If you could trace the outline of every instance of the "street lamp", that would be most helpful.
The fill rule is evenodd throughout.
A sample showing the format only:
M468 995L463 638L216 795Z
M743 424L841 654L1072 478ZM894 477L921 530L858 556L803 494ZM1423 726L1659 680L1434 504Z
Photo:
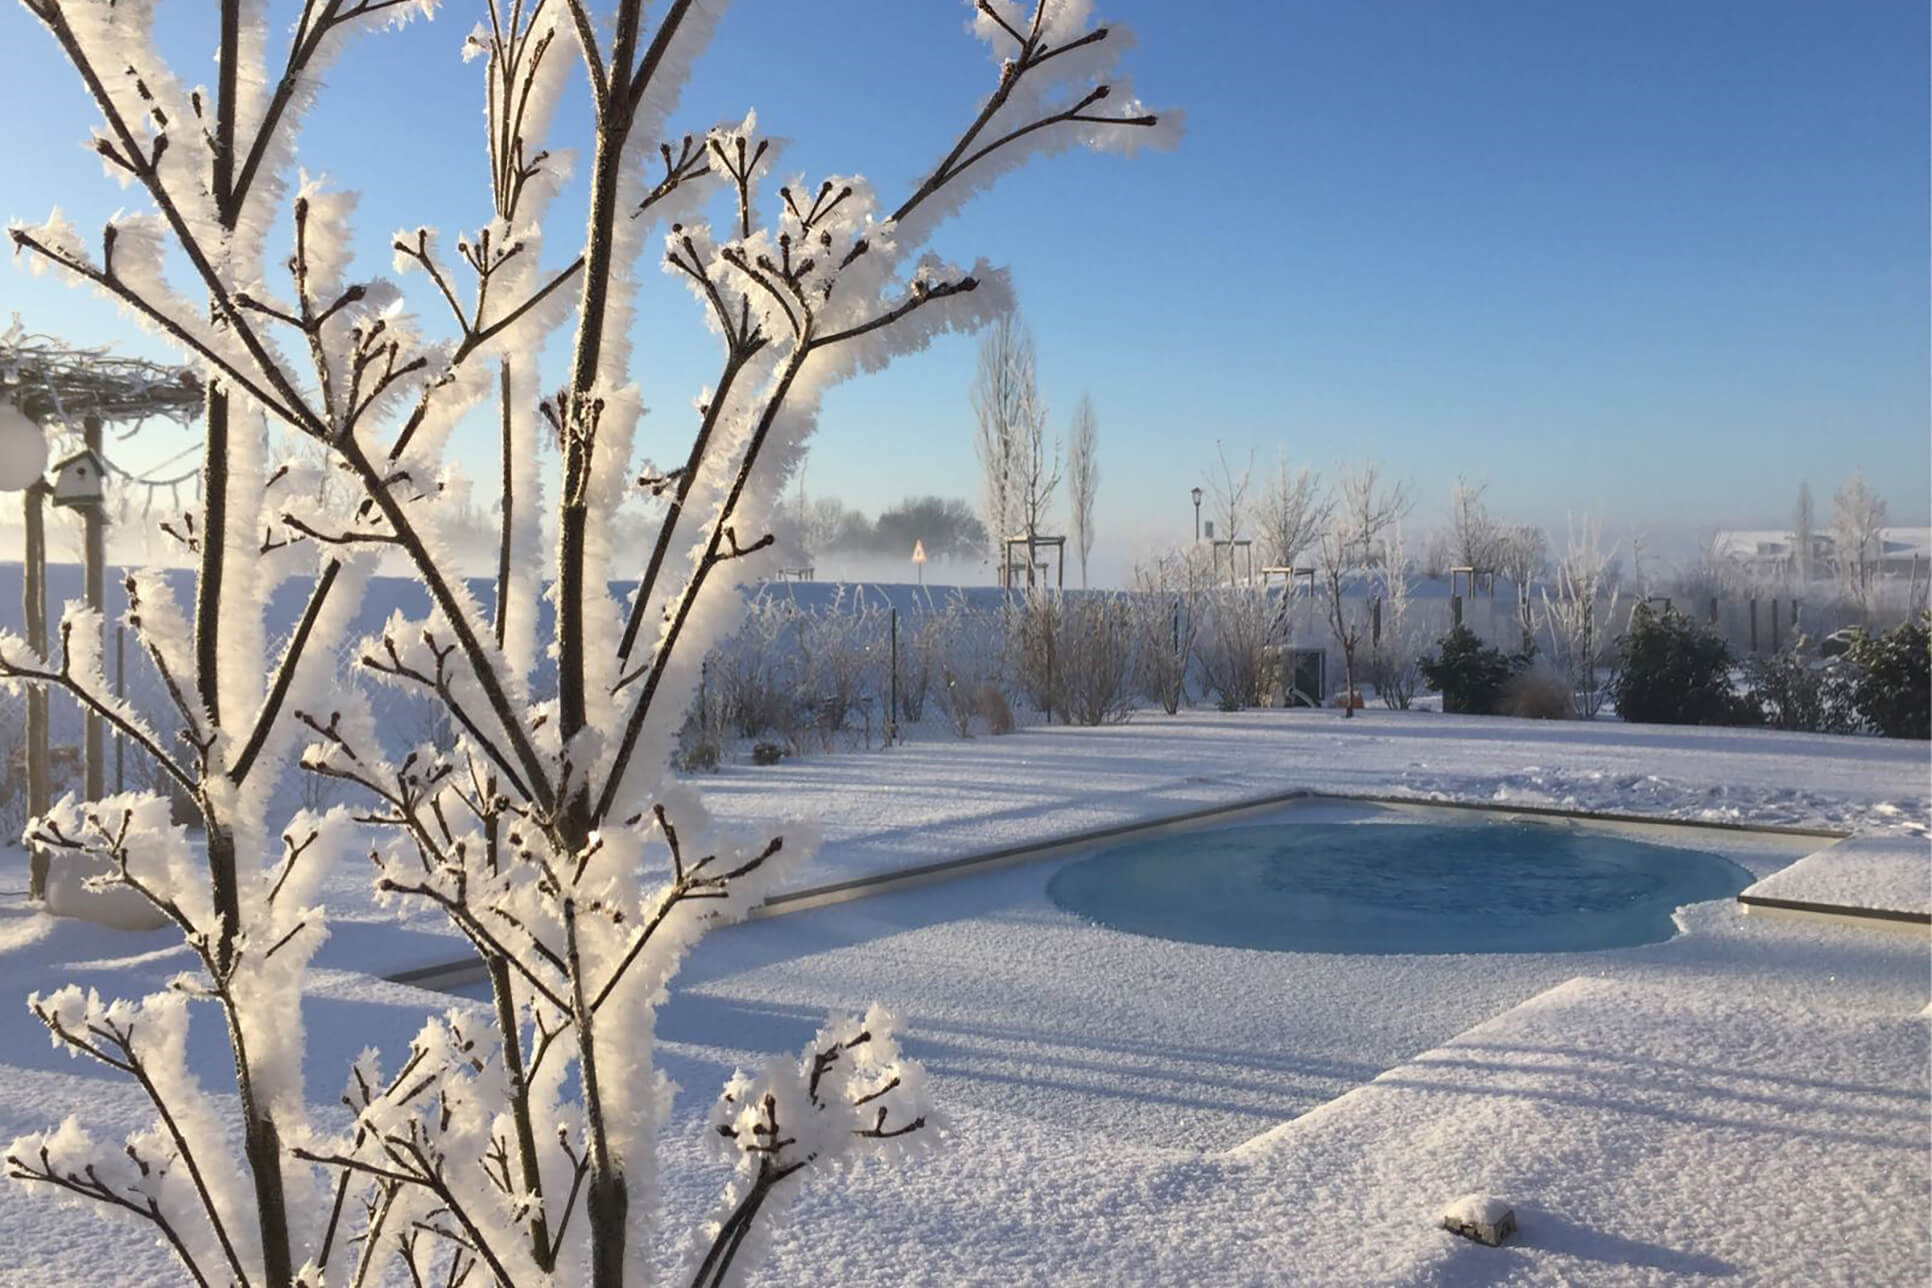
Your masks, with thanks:
M1197 486L1191 489L1191 494L1195 515L1195 541L1198 545L1201 536L1200 523L1200 510L1203 493L1201 488Z

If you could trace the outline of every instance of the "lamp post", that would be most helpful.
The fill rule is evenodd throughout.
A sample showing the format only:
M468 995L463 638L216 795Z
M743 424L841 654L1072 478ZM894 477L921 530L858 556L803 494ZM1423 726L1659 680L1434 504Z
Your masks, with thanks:
M1191 494L1194 510L1195 531L1194 538L1197 545L1201 537L1201 529L1200 510L1203 493L1201 488L1197 486L1191 489Z

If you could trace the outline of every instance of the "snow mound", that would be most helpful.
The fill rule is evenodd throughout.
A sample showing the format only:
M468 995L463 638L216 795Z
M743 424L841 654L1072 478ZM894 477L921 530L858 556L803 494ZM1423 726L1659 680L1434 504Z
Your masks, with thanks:
M104 865L92 865L69 856L60 856L49 867L45 906L50 913L122 931L153 931L167 924L167 918L135 890L123 885L93 890L85 882L108 871Z

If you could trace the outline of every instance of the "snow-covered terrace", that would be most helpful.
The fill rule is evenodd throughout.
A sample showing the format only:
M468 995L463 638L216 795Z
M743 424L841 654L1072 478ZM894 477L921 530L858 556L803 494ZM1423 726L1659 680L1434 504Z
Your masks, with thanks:
M666 1140L665 1202L693 1215L714 1196L722 1173L704 1159L696 1124L725 1073L804 1044L827 1013L882 999L898 1008L950 1121L950 1148L900 1169L871 1168L813 1190L774 1241L759 1283L1086 1283L1917 1282L1931 1258L1926 936L1745 915L1734 902L1695 905L1672 942L1600 953L1441 957L1282 954L1144 939L1084 923L1055 907L1043 890L1059 859L1001 867L733 927L700 945L659 1021L661 1057L684 1091ZM1888 883L1932 891L1925 747L1858 738L1391 713L1274 712L1143 717L1113 729L1049 730L732 770L700 783L718 813L753 827L807 818L825 845L791 880L796 890L1294 790L1597 810L1693 820L1837 829L1887 837ZM438 922L371 908L360 871L341 869L327 891L334 927L308 1005L310 1100L330 1102L352 1055L370 1043L398 1052L437 997L374 976L461 956ZM0 920L0 994L76 980L120 994L150 991L187 963L165 935L128 936L24 914L16 902ZM107 1131L144 1121L138 1090L54 1051L22 1007L0 1008L0 1137L47 1126L83 1104ZM116 1233L94 1216L10 1189L0 1203L18 1283L93 1282ZM1645 828L1647 839L1719 851L1766 879L1829 840L1741 831ZM1500 1250L1465 1243L1433 1227L1442 1205L1473 1190L1513 1201L1521 1231ZM1433 808L1314 800L1275 807L1282 822L1455 817ZM143 1249L114 1282L168 1282L161 1250ZM208 1086L221 1086L225 1051L205 1024L195 1051Z

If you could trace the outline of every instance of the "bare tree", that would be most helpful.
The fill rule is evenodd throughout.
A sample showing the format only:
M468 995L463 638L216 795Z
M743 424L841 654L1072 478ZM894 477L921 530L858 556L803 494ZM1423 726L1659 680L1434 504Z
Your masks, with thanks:
M1379 635L1372 630L1372 679L1383 702L1390 709L1409 710L1420 681L1420 659L1425 647L1422 628L1412 612L1411 573L1399 520L1392 525L1383 541L1383 560L1377 572L1378 591L1382 602Z
M1291 567L1298 556L1310 550L1327 523L1334 503L1324 491L1318 474L1306 467L1293 469L1283 458L1260 500L1258 520L1269 565Z
M1531 586L1542 573L1547 563L1547 537L1541 529L1531 525L1500 525L1495 530L1495 570L1512 582L1516 596L1522 645L1525 652L1530 651L1534 638Z
M1061 445L1046 438L1047 409L1038 392L1034 345L1030 334L1013 314L998 318L983 341L972 395L978 424L977 449L982 469L982 503L1003 578L1010 562L1007 540L1019 536L1027 537L1027 564L1029 581L1036 561L1033 539L1043 533L1043 521L1062 478Z
M1452 487L1449 533L1449 552L1455 564L1483 571L1495 571L1499 560L1498 527L1489 515L1484 496L1487 484L1473 484L1459 475Z
M1251 486L1255 452L1251 449L1238 471L1227 459L1224 442L1217 440L1216 470L1210 472L1207 488L1211 503L1211 516L1217 525L1216 538L1225 541L1235 540L1245 533L1249 509L1248 496Z
M1338 485L1339 503L1317 542L1317 569L1323 585L1329 627L1342 652L1344 664L1344 715L1352 718L1357 697L1354 682L1356 653L1370 627L1369 614L1373 611L1368 597L1348 593L1363 572L1388 563L1384 534L1396 528L1411 506L1405 485L1384 480L1379 462L1367 460L1342 472Z
M1834 494L1831 522L1839 580L1862 613L1868 611L1882 554L1882 534L1887 518L1887 505L1868 484L1860 470Z
M1079 558L1082 588L1088 585L1088 560L1094 542L1093 511L1100 474L1097 458L1097 419L1090 396L1083 394L1075 410L1069 437L1067 480L1071 538Z
M1413 504L1405 483L1384 479L1379 461L1367 459L1343 472L1338 485L1339 501L1337 509L1342 529L1356 546L1359 568L1378 567L1384 560L1382 537L1409 512Z
M1421 570L1426 577L1439 579L1447 575L1448 569L1456 563L1452 546L1452 535L1450 531L1439 528L1431 532L1424 545L1421 558Z
M976 418L975 448L981 471L981 513L996 562L1005 560L1005 540L1020 531L1023 519L1022 486L1028 469L1025 446L1038 403L1032 339L1015 312L997 317L981 339L971 398Z
M491 1L468 44L484 71L492 207L482 225L448 243L425 227L394 239L395 263L451 321L448 344L426 341L393 282L351 275L351 198L290 174L297 124L350 35L418 12L395 3L307 3L277 57L260 6L216 0L220 78L212 91L187 89L154 46L151 5L24 0L78 71L103 119L94 147L152 206L113 218L94 249L62 217L10 230L16 250L115 299L200 363L209 380L194 606L183 613L161 576L130 577L128 621L165 680L184 733L177 750L112 695L100 667L97 617L70 611L56 663L0 635L0 677L67 690L151 758L193 801L207 835L204 861L153 792L61 805L29 824L34 842L98 866L98 885L133 892L177 927L201 968L192 986L129 1003L64 988L31 1003L55 1040L133 1078L155 1107L151 1129L98 1146L76 1123L13 1143L6 1170L153 1227L196 1283L569 1282L612 1288L643 1273L654 1253L652 1172L664 1093L649 1045L655 1008L685 949L713 923L753 908L801 846L779 834L746 842L719 830L668 769L708 646L745 610L738 585L771 557L768 520L829 385L1009 308L1003 274L912 257L970 190L1038 148L1120 139L1156 122L1105 84L1118 41L1075 3L983 4L975 30L1003 55L997 85L932 170L889 212L856 181L768 188L773 150L752 122L656 140L717 15L694 0L673 0L652 27L639 0L593 15L584 4ZM928 1139L923 1083L877 1010L826 1026L799 1056L724 1087L708 1132L737 1156L737 1174L695 1236L685 1270L696 1284L726 1283L755 1225L839 1157ZM341 1131L309 1116L300 1019L306 966L326 930L315 896L328 862L367 852L382 895L440 911L477 952L491 989L490 1019L432 1016L391 1077L358 1060ZM660 244L723 347L681 461L638 471L630 327L635 267ZM444 557L451 506L436 486L448 434L470 407L495 399L503 481L498 596L486 615ZM400 552L429 594L426 617L391 624L347 652L357 675L445 708L451 743L394 752L369 702L333 666L373 552ZM567 78L589 81L587 217L561 217L583 240L546 257L543 212L564 186L550 111ZM234 1131L185 1063L191 1006L215 1011L234 1056ZM355 482L334 509L288 487L265 449L288 438L320 443ZM269 824L271 789L298 751L303 769L353 786L361 805ZM631 600L606 589L639 565L612 532L623 498L642 488L660 508ZM555 516L551 700L540 690L538 502ZM307 563L313 571L296 629L271 659L262 615L270 587ZM536 356L559 327L570 328L568 367L556 393L540 399ZM553 485L536 489L542 434L560 446ZM371 147L410 135L369 130Z
M1542 616L1552 644L1551 664L1569 686L1576 715L1587 720L1599 712L1605 696L1598 681L1599 668L1614 647L1619 590L1614 568L1614 552L1602 545L1600 523L1587 517L1581 524L1571 521L1566 548L1554 567L1554 596L1546 588L1541 595Z

